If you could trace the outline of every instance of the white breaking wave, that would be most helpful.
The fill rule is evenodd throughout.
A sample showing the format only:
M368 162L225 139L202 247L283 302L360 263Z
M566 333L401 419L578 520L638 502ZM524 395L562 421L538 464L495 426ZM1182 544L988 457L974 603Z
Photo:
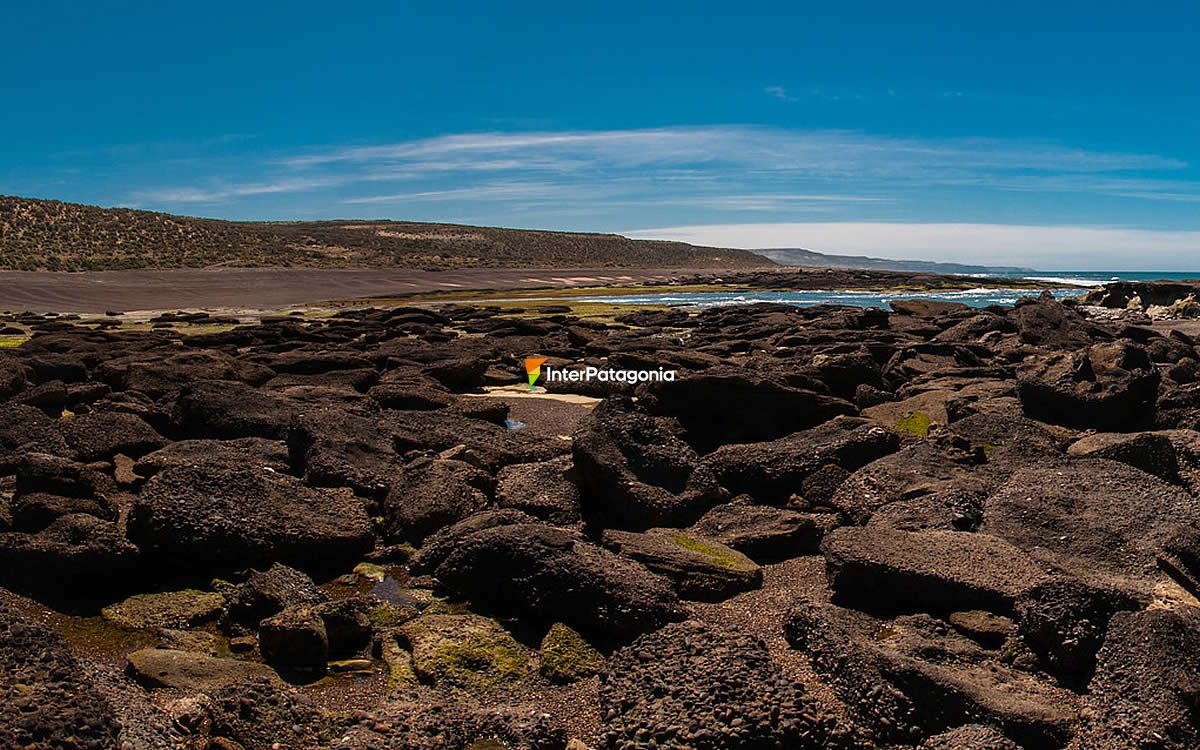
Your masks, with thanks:
M1086 279L1070 277L1042 276L1030 276L1026 279L1051 283L1055 283L1068 284L1080 286L1095 287L1101 286L1108 282L1092 279ZM1111 281L1117 281L1118 277L1112 277Z

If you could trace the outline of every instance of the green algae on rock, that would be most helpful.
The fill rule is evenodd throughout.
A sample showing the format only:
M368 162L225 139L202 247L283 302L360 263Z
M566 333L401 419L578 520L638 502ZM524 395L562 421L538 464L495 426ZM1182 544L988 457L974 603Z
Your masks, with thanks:
M474 614L435 614L420 617L401 625L398 631L411 648L414 670L422 680L439 686L470 691L485 690L519 681L529 673L531 654L494 620Z
M139 594L103 609L102 617L118 626L135 630L156 630L166 628L188 628L215 618L226 603L222 594L189 589L179 591Z
M540 672L553 682L573 682L597 674L604 665L604 656L591 645L583 636L573 629L561 623L554 623L543 639L540 646Z

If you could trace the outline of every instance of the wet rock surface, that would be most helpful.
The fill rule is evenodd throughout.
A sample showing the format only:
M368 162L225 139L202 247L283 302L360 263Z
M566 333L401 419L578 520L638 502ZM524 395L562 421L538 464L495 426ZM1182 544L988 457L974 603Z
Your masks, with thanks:
M901 302L890 310L762 305L580 317L567 305L536 317L484 305L347 309L218 324L189 312L161 317L150 330L23 314L0 319L34 335L0 355L0 742L18 738L15 747L228 750L283 748L490 750L497 748L827 748L831 750L1192 748L1200 744L1200 599L1200 354L1189 336L1041 297L1007 309ZM529 392L522 360L534 355L558 364L677 370L675 382L584 384Z

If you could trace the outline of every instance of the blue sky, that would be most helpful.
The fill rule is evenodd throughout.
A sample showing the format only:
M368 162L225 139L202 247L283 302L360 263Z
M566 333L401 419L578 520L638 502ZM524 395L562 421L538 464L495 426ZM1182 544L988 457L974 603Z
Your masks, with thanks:
M236 219L386 218L625 233L747 247L803 246L816 250L1069 268L1200 268L1200 149L1196 3L1068 2L1043 3L725 2L354 2L335 5L297 0L286 3L29 3L7 8L0 58L8 107L0 116L0 193Z

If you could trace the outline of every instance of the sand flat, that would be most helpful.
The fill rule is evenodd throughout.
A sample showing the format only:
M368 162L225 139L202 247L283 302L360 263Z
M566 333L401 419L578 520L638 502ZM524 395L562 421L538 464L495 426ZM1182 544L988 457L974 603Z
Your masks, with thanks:
M441 271L400 269L221 268L211 269L138 270L64 273L46 272L0 271L0 310L47 312L100 313L108 311L153 310L192 308L275 309L330 300L447 290L506 290L533 286L564 287L677 279L697 273L688 269L552 269L477 268Z

